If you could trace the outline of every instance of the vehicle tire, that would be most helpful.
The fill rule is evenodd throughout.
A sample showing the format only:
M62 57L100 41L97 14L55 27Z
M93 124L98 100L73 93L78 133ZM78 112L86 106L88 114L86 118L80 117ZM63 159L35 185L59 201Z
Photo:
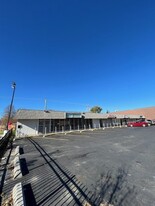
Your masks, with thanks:
M144 124L141 126L146 127L146 125Z
M133 127L132 123L130 126L131 127Z

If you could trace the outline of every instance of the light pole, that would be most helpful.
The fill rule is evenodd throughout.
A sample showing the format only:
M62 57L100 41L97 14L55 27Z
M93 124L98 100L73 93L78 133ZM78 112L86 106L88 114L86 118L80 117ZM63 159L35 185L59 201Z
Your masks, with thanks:
M10 119L12 108L14 97L15 92L16 84L14 81L12 84L13 92L10 106L8 118L7 123L6 129L8 130L8 126Z

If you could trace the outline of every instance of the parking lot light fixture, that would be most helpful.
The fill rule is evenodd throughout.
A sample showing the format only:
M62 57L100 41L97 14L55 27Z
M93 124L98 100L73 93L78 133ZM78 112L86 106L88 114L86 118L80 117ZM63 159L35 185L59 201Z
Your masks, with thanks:
M14 98L15 91L16 87L16 83L14 82L13 81L12 86L13 90L11 102L9 112L7 123L6 128L7 131L8 129L8 127L11 115L13 102Z

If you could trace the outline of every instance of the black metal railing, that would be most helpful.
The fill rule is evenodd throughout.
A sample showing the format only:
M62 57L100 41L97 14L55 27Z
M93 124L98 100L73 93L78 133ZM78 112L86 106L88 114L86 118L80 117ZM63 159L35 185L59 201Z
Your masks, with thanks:
M4 153L5 152L10 139L12 134L12 130L9 130L0 140L0 159L3 157Z

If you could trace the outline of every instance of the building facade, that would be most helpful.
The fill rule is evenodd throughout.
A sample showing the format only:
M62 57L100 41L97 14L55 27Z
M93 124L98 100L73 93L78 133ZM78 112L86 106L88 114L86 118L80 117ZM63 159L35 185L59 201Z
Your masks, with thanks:
M65 112L49 110L48 111L40 110L30 110L22 109L17 111L16 117L17 121L16 130L16 135L17 137L22 136L31 136L42 135L50 133L62 132L76 130L81 130L98 128L114 126L124 125L129 121L134 121L140 118L142 116L138 115L121 115L97 113L85 112Z

